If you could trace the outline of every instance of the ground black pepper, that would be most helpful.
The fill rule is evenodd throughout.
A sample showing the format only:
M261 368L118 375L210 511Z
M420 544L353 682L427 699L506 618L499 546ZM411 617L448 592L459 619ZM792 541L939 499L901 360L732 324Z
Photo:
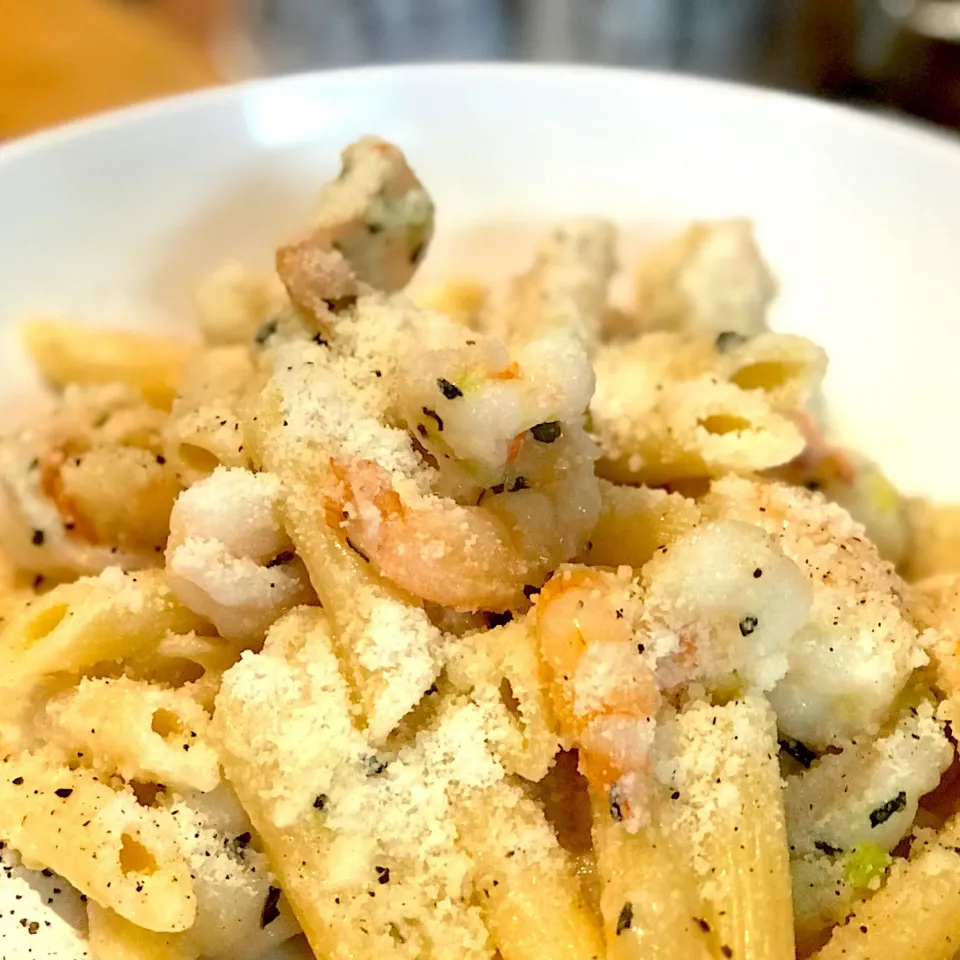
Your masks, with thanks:
M454 384L442 377L437 379L437 385L444 397L449 400L452 400L463 396L463 391Z
M559 439L562 434L562 427L559 421L548 421L533 426L530 431L534 439L542 443L552 443Z
M263 929L277 918L280 912L278 907L278 903L281 892L280 888L271 885L268 889L268 891L261 914L260 927Z
M779 741L780 747L803 767L808 769L816 759L816 754L800 741L788 738L784 738Z
M906 795L905 791L900 791L897 796L870 813L871 828L875 828L884 823L892 816L906 807Z

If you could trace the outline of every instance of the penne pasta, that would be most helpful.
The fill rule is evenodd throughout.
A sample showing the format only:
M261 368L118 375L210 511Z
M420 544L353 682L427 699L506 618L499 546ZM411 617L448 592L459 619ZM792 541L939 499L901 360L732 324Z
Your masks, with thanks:
M178 847L174 825L167 812L140 806L130 790L116 790L89 770L68 768L45 753L23 753L0 760L0 831L22 856L27 867L48 868L61 875L85 895L137 925L156 932L179 932L190 928L197 912L190 871Z
M70 321L46 319L33 319L23 324L22 333L28 352L44 377L54 385L121 383L140 392L149 403L164 409L170 409L191 351L190 345L178 340L125 331L88 328Z
M556 960L590 960L603 956L604 948L601 932L585 900L570 857L562 850L537 804L504 781L494 788L465 797L453 805L459 840L474 861L474 883L487 928L503 960L538 960L544 956Z
M777 754L778 750L775 716L764 699L752 697L717 707L697 703L678 715L665 739L666 758L659 762L658 773L666 780L676 799L666 805L665 820L668 834L692 857L694 871L705 903L697 922L723 956L760 960L791 960L795 956L791 885L786 830Z
M190 948L184 937L179 934L156 933L135 925L110 909L88 900L87 907L89 951L92 960L195 960L200 955Z
M161 571L143 571L128 575L116 569L105 571L100 577L82 578L72 583L59 585L44 595L24 602L11 616L0 635L0 689L23 695L43 678L58 673L76 673L102 662L115 661L155 647L169 633L185 633L203 627L203 621L176 600L172 595Z
M960 937L960 823L955 818L940 836L907 861L901 861L892 871L883 888L871 898L858 905L844 923L836 928L826 946L815 955L815 960L883 960L894 957L898 960L953 960Z
M612 819L609 798L594 795L592 799L593 817L593 837L600 890L600 903L608 960L708 960L711 956L707 939L696 918L702 914L701 899L689 867L684 858L684 849L673 842L654 824L631 833L621 822Z
M532 633L524 624L512 623L496 629L470 634L457 644L449 643L445 656L447 677L458 689L471 694L474 699L493 704L502 717L503 729L494 747L507 772L538 782L546 775L559 748L559 741L551 711L540 682L538 657Z
M677 493L669 493L662 489L616 485L607 481L600 481L601 505L600 519L592 534L589 549L584 560L589 564L601 566L618 566L622 563L639 569L653 557L657 549L667 545L693 528L699 520L700 512L695 502Z
M615 232L610 222L595 218L580 218L566 221L555 226L540 242L533 266L489 297L480 321L482 328L505 340L516 338L528 339L551 330L568 330L576 334L591 350L598 344L607 301L607 291L615 269Z
M903 567L905 576L908 580L917 581L944 574L960 572L960 506L953 504L937 504L921 498L909 500L907 506L908 545Z

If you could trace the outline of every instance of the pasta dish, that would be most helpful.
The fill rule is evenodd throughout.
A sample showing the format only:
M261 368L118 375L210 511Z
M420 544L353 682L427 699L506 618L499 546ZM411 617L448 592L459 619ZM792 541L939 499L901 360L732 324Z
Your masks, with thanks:
M697 223L653 249L635 269L633 303L615 307L607 294L617 265L614 225L586 216L555 224L524 271L503 285L458 279L404 295L433 235L434 203L396 146L369 136L345 148L339 177L324 186L309 230L277 250L275 275L227 265L196 292L197 343L34 318L22 327L28 352L58 394L54 408L0 441L0 849L5 880L0 955L67 956L41 944L60 897L81 904L76 936L91 960L257 958L293 938L322 960L861 960L950 960L960 948L960 789L951 724L960 700L960 509L902 497L873 462L828 442L814 409L827 358L817 344L766 325L776 285L745 219Z

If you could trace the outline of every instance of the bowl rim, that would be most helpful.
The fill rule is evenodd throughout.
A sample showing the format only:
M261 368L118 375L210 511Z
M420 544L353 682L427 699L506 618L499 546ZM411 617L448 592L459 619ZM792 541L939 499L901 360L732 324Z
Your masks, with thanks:
M882 111L872 111L794 91L777 89L739 81L654 69L558 62L454 61L396 63L310 70L227 83L157 98L74 119L0 143L0 176L8 166L37 153L57 148L70 141L104 134L122 127L150 123L183 113L200 112L243 100L258 93L328 84L374 84L406 78L433 78L440 83L459 77L510 79L520 83L561 83L576 80L582 85L625 87L633 84L688 93L696 91L718 102L752 103L760 107L777 108L851 130L858 128L865 134L901 142L904 147L942 155L960 168L960 133L911 115Z

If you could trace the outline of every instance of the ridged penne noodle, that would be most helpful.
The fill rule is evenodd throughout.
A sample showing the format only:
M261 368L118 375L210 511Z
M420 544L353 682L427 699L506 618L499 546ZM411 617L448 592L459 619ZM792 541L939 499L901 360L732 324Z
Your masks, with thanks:
M928 500L918 498L908 502L907 509L908 540L909 544L903 566L904 576L909 580L916 581L943 574L960 572L960 505L934 503Z
M515 338L527 339L553 329L564 329L576 333L591 350L598 342L606 308L608 287L615 269L615 230L610 222L594 218L579 218L556 224L539 244L534 265L525 273L511 281L504 290L496 292L490 297L480 323L485 329L504 340Z
M460 841L474 861L474 881L482 914L493 941L504 960L593 960L604 955L602 933L585 900L570 857L561 849L539 806L513 786L503 781L492 788L466 796L453 805ZM530 857L522 846L524 838L535 853Z
M44 377L59 388L69 383L80 384L122 383L138 391L152 404L164 409L169 409L177 390L192 348L185 341L125 331L89 328L70 321L37 318L23 323L22 333L28 352Z
M417 702L439 673L438 646L441 636L422 608L381 579L326 526L317 524L316 505L295 488L286 501L289 532L308 569L315 590L335 627L335 646L372 738L381 742Z
M503 728L493 747L507 771L537 782L546 775L559 748L559 740L540 678L540 665L532 632L524 623L514 622L501 627L468 635L458 642L449 641L445 653L447 678L458 688L485 702L492 702L502 715Z
M637 268L635 276L635 310L641 330L673 329L715 337L727 332L746 337L762 333L766 326L766 309L776 292L776 284L756 245L752 223L742 218L692 224L681 234L667 240L648 252Z
M130 922L109 908L102 907L93 901L88 900L87 907L89 951L92 960L196 960L199 954L190 948L183 935L151 932Z
M102 774L118 774L125 780L156 781L178 790L191 789L208 792L221 782L218 758L207 737L209 716L187 691L169 689L145 682L119 677L84 679L75 687L53 698L46 706L48 740L65 751L80 750L89 764Z
M600 481L602 507L599 520L591 536L590 547L585 559L588 564L604 566L617 566L624 564L637 568L643 566L654 554L656 550L692 529L699 520L700 512L695 502L678 494L659 489L616 485L607 481Z
M793 960L795 953L788 848L779 770L776 719L767 702L757 696L719 706L696 702L668 724L663 744L664 756L656 765L658 776L673 789L675 799L666 803L664 821L668 835L693 859L694 874L706 904L698 923L722 955L753 960Z
M960 942L960 820L954 819L937 838L914 853L909 861L901 861L893 867L885 885L874 896L857 906L844 924L835 929L827 945L814 956L817 960L953 960Z
M188 364L164 432L164 454L183 486L188 486L209 475L217 466L246 467L251 465L251 451L245 437L245 397L256 377L248 350L240 345L206 349Z
M654 824L631 834L622 823L612 818L609 799L594 795L592 799L593 813L593 839L608 960L710 960L708 940L696 919L702 911L701 898L683 850Z
M827 359L825 351L810 340L796 335L775 333L763 333L720 353L718 368L728 380L745 390L762 390L776 410L801 409L818 388L826 371Z
M169 633L183 634L203 627L203 621L176 600L167 586L161 571L144 571L128 574L114 569L106 571L98 577L82 578L72 583L59 585L49 592L24 603L12 615L0 635L0 689L23 695L44 677L57 673L75 673L99 663L113 661L154 648Z
M178 846L175 829L167 811L140 806L131 790L116 790L86 768L70 769L45 754L23 753L0 760L0 832L21 854L27 867L51 869L71 882L80 892L138 925L157 932L178 932L188 929L195 919L196 905L190 872Z
M730 472L749 473L773 468L798 456L805 442L795 424L774 410L760 391L746 391L715 376L702 376L696 379L652 382L633 368L628 355L617 355L612 347L596 361L597 387L590 408L591 425L603 453L596 469L604 477L615 482L658 484L685 478L717 477Z
M503 772L484 749L483 712L465 703L452 703L435 727L394 759L378 755L367 739L352 725L350 697L336 662L323 611L304 607L289 614L272 629L261 655L247 655L225 675L214 716L225 772L261 838L273 869L314 951L333 960L368 955L414 959L424 955L461 960L493 956L478 910L465 899L470 860L459 849L447 792L467 774L477 786L498 780Z
M275 438L281 429L277 410L269 400L258 407L256 428L263 465L284 480L287 492L284 509L287 530L310 575L310 580L334 627L337 654L371 736L381 742L417 702L439 673L440 667L436 654L441 635L414 599L383 579L329 527L317 492L329 481L328 461L308 451L301 462L290 462Z

